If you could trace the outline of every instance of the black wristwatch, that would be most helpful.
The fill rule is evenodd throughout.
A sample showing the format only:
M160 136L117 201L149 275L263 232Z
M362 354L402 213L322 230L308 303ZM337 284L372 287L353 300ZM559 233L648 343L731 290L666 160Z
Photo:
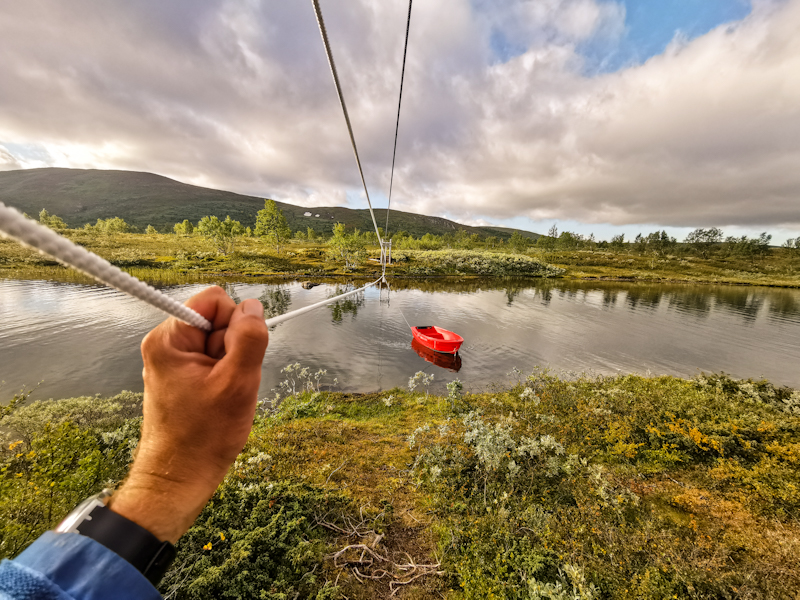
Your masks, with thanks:
M147 530L130 520L110 510L106 505L112 492L107 489L102 492L85 500L64 519L54 530L58 533L78 533L97 541L129 562L143 574L154 586L158 584L176 555L175 547L169 542L160 540Z

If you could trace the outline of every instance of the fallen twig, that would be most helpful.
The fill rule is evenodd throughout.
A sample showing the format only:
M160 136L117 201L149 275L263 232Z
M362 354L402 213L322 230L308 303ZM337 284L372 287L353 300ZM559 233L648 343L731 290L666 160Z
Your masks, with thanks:
M345 461L336 469L329 474L326 480L325 484L326 486L329 482L332 475L339 471L339 470L345 466L349 460L350 459L345 459Z
M441 563L429 564L417 564L408 552L403 552L407 559L407 563L399 564L373 550L384 535L380 535L371 547L365 544L350 544L328 557L333 559L335 567L341 569L350 568L353 575L361 584L366 580L381 580L385 578L390 578L389 586L393 597L398 590L400 586L407 585L420 578L429 575L445 575L444 571L439 570ZM385 563L389 570L383 568L371 573L365 571L377 563ZM353 551L359 552L358 557L347 558L346 554Z

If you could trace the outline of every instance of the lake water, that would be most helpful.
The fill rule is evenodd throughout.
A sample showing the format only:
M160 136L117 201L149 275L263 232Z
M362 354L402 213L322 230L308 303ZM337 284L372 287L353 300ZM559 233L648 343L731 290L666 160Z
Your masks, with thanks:
M688 377L704 372L723 371L737 377L765 377L775 383L800 388L800 291L768 288L537 281L395 284L391 293L368 290L361 299L318 310L274 328L263 368L262 397L283 379L279 369L292 362L328 370L328 382L337 377L341 391L371 391L404 385L417 370L435 374L433 389L442 391L445 383L457 377L474 392L511 379L506 375L515 367L526 374L538 366L578 372L671 374ZM32 398L41 399L142 390L139 344L144 335L164 318L160 311L115 291L100 286L42 281L0 280L0 381L0 401L5 402L23 386L39 386ZM332 296L340 287L326 284L306 291L298 284L235 283L226 287L237 300L260 298L272 315L304 306ZM403 316L413 325L440 325L465 337L460 359L438 367L416 351ZM161 288L181 302L203 288L202 284Z

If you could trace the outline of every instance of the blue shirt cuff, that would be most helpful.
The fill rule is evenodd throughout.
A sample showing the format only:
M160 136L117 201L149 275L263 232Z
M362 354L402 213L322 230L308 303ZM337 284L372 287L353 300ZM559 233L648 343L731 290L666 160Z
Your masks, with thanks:
M111 597L120 600L160 600L161 596L149 580L127 561L98 542L76 533L56 533L48 530L13 561L42 574L65 593L78 600L106 600Z

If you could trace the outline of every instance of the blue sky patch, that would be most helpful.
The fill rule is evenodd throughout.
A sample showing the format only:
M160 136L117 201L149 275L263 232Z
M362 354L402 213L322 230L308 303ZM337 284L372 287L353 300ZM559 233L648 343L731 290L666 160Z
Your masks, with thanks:
M502 30L493 29L490 39L490 46L495 62L500 63L506 62L517 56L524 54L527 49L520 44L512 43L507 36Z
M585 72L590 75L611 72L642 63L652 57L663 53L670 42L678 35L690 40L703 35L723 24L738 21L749 15L752 9L750 0L621 0L626 12L625 31L620 39L608 39L600 36L579 45L578 51L585 59ZM503 63L522 54L528 49L523 44L498 27L493 27L489 41L494 62ZM479 0L472 0L476 10L485 11L491 9Z
M586 60L585 70L589 74L613 72L634 65L642 64L650 58L662 53L677 34L689 40L703 35L723 24L741 20L750 14L752 8L749 0L624 0L626 10L625 31L621 39L614 41L592 41L581 46L579 50Z
M0 145L4 146L17 160L21 159L27 161L35 160L45 162L52 161L52 157L44 146L39 144L23 144L4 142L0 142Z

